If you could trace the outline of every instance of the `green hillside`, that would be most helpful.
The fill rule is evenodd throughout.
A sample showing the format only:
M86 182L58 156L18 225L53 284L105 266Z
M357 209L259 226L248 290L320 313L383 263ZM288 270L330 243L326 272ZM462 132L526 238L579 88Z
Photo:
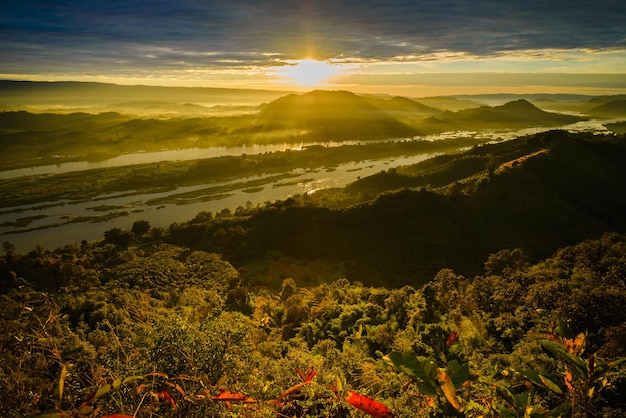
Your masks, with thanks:
M534 260L544 257L560 247L610 231L626 231L626 195L622 192L626 179L626 143L620 139L567 134L561 131L553 131L499 144L482 146L452 157L440 157L411 168L399 168L360 181L337 193L336 199L362 201L367 196L372 200L342 209L320 206L314 202L331 198L327 195L298 197L277 203L248 217L215 223L181 225L172 231L173 243L213 249L224 254L236 266L243 267L275 251L297 259L322 259L342 263L348 278L366 282L393 285L424 283L441 268L448 267L467 275L476 274L488 254L506 248L521 248ZM218 229L238 226L247 232L243 235L226 236L217 241L209 239Z

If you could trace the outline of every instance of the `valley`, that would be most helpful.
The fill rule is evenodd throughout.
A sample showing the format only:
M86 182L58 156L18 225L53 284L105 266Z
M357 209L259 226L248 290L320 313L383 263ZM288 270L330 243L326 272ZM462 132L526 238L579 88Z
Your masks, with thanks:
M119 94L98 84L1 83L7 108L16 107L20 99L29 110L5 110L0 116L0 142L5 157L0 172L0 233L24 252L40 244L47 248L74 242L99 239L106 230L115 227L124 228L144 218L157 227L168 228L171 219L188 220L199 211L230 211L331 188L339 188L392 167L409 166L437 154L463 151L478 145L506 140L555 128L576 132L609 133L606 125L620 121L546 112L516 96L498 99L511 101L491 107L472 100L450 97L414 99L358 96L352 93L316 91L304 94L289 94L265 104L259 100L275 98L278 92L245 92L209 89L171 89L118 87L138 100L114 104ZM570 109L588 110L605 104L598 98L592 107L586 98L577 96L564 103ZM531 95L529 99L554 105L556 101ZM211 113L211 109L220 111L207 117L198 112ZM186 102L165 102L162 97Z
M11 399L0 403L0 415L45 417L148 416L322 416L341 417L372 416L522 416L532 409L534 416L545 418L589 410L619 414L624 408L624 268L626 264L626 139L620 129L626 120L618 97L490 96L418 98L376 96L324 91L273 96L274 92L237 92L235 104L168 102L156 97L154 88L132 102L97 96L92 86L74 85L60 108L30 92L25 109L11 102L0 115L0 144L4 158L0 172L0 232L4 253L0 258L2 365L18 365L0 375L0 390ZM584 407L570 395L586 384L597 389ZM207 90L194 90L198 102Z

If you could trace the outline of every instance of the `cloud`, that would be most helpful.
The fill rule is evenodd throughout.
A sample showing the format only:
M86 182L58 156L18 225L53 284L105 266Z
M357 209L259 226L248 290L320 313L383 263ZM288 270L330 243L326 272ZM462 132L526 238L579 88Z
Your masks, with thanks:
M93 0L75 1L23 0L0 3L0 49L5 73L36 71L73 71L86 73L95 69L121 72L137 70L147 72L175 68L243 68L251 66L272 66L282 61L309 57L353 61L422 60L439 54L485 56L529 50L560 49L626 49L626 4L619 1L543 0L509 1L479 0L475 1L457 0L347 0L343 1L329 0Z

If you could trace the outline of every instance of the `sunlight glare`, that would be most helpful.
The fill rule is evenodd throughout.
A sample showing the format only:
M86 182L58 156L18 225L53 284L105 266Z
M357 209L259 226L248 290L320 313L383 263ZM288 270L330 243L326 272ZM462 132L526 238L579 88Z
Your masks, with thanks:
M295 82L296 84L304 86L311 86L320 85L321 82L337 74L338 68L326 62L314 60L315 59L291 60L289 64L282 69L281 73Z

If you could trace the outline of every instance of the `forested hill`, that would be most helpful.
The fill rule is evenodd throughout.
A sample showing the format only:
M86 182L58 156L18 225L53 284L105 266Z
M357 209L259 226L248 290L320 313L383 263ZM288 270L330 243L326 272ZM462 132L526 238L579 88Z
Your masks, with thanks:
M353 93L345 91L324 91L319 90L300 95L291 94L275 100L267 105L256 117L256 122L262 129L301 130L305 136L322 140L335 139L374 139L417 135L418 131L393 117L370 103L365 99Z
M343 263L347 279L395 286L424 283L442 268L450 268L469 277L482 271L482 264L488 255L503 249L521 248L533 261L548 256L558 248L612 231L626 232L626 165L626 142L623 138L568 134L563 131L553 131L498 144L479 147L455 156L444 156L410 167L394 169L362 181L371 182L351 191L362 199L370 193L375 199L341 210L319 203L315 196L300 196L256 210L249 216L215 219L205 222L199 219L171 228L173 242L222 253L237 267L243 267L272 253L302 259L319 259ZM396 191L379 194L386 184ZM350 195L351 187L341 192Z

